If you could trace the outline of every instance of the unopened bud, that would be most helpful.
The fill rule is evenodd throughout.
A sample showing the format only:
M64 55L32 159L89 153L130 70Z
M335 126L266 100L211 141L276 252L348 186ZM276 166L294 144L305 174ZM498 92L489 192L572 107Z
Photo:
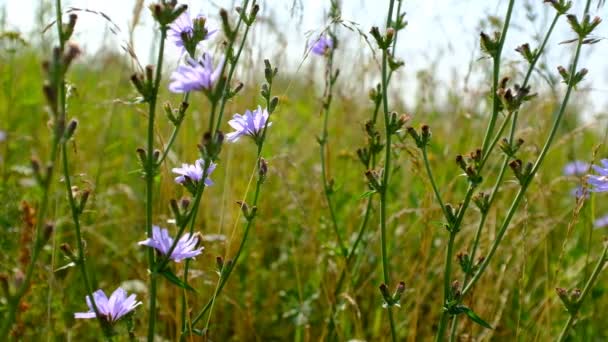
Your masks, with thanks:
M258 166L259 179L264 179L266 176L268 172L268 165L265 159L261 157Z
M67 126L66 130L64 134L64 138L66 141L70 139L73 135L78 125L78 121L75 119L71 119Z

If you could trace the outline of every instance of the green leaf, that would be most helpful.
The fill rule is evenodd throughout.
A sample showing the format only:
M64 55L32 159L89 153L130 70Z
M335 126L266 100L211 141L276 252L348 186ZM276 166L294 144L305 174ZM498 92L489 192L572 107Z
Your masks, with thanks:
M162 275L168 280L172 283L180 287L181 288L191 291L196 292L194 288L193 288L178 277L168 268L167 268L160 272L161 276Z
M367 198L371 196L375 193L377 192L374 190L369 190L371 191L367 191L358 197L361 199Z
M474 322L488 329L493 329L489 324L480 317L471 309L465 306L460 306L460 307L467 316Z

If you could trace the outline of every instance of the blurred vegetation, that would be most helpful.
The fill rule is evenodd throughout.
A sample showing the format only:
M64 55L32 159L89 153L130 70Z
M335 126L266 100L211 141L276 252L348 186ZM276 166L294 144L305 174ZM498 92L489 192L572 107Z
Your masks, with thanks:
M319 78L322 66L306 61L300 70L280 70L277 91L282 100L270 129L267 142L270 169L255 227L235 276L213 308L210 337L214 340L265 341L297 339L314 342L324 336L326 314L332 300L339 300L338 331L340 339L381 340L389 336L377 285L381 282L378 219L375 209L353 272L340 298L332 298L341 263L323 195L316 137L321 128ZM488 330L462 319L460 340L547 341L557 336L567 316L554 287L581 287L602 248L605 230L593 230L593 220L608 211L600 193L579 204L570 192L583 179L562 176L563 165L575 159L593 161L606 156L604 117L585 115L586 99L580 96L568 110L558 138L511 225L494 261L465 302L496 329ZM146 299L145 250L135 243L144 239L144 187L135 150L145 143L145 107L129 103L135 95L128 78L134 70L128 57L111 48L93 56L83 56L70 73L69 115L78 118L80 125L72 144L74 185L94 192L82 221L89 263L96 287L111 291L120 285ZM0 41L0 130L8 133L0 148L0 272L16 274L21 270L20 255L27 252L28 229L21 208L26 202L35 207L37 196L29 166L31 156L46 156L49 133L41 88L41 62L49 51L39 37L30 39L3 31ZM393 277L405 281L407 290L395 315L402 340L426 340L433 336L441 309L442 272L446 234L441 225L441 212L433 197L418 150L404 135L395 142L395 168L390 191L389 250ZM466 182L454 161L455 154L468 153L479 145L486 126L488 78L463 93L441 79L432 63L408 87L418 87L416 102L398 105L395 109L413 114L412 125L429 124L433 133L430 155L436 179L447 202L458 203L466 190ZM15 334L24 341L47 336L49 340L92 340L96 331L92 322L74 320L73 312L85 310L84 289L76 268L60 268L68 263L57 247L62 243L75 241L60 177L55 180L50 213L57 226L50 245L43 252L32 288L25 298ZM255 166L255 146L247 142L225 145L218 170L212 176L216 184L205 193L196 228L204 234L205 253L191 264L191 283L197 292L189 294L191 309L196 312L213 292L216 284L215 257L232 255L242 234L236 201L244 197ZM365 204L366 181L355 151L365 144L363 126L373 107L363 85L346 84L366 78L377 82L378 72L373 61L358 72L341 76L330 117L329 168L337 190L334 199L340 227L351 244L358 229ZM174 182L170 169L183 162L194 162L208 112L202 94L196 94L177 142L157 180L156 223L171 228L168 200L186 195ZM562 86L539 77L531 85L543 84L537 99L523 109L518 133L526 142L522 159L536 156L547 133ZM608 333L602 318L608 303L606 275L602 274L572 333L578 342L608 340ZM240 113L261 103L257 86L263 78L262 57L249 51L240 79L247 79L246 89L229 104L227 114ZM159 291L159 335L172 341L178 337L180 289L164 282ZM511 173L490 214L479 250L482 256L518 187ZM477 225L478 213L470 211L456 243L457 251L466 249ZM171 132L169 122L160 116L156 142L161 145ZM145 304L135 312L136 335L144 336ZM180 97L163 89L161 99L178 103ZM522 78L519 64L507 69L515 80ZM489 160L494 174L502 159L498 153ZM348 67L348 57L336 54L337 63ZM481 187L490 189L494 179L485 179ZM488 66L484 60L473 62L480 70ZM444 101L434 96L440 90L447 94ZM395 89L394 102L402 98Z

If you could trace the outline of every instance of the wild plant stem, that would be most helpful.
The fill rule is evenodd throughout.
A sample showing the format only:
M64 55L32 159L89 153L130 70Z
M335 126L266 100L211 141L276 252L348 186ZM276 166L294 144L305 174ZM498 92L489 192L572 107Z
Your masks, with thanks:
M492 245L487 256L476 273L471 280L465 287L462 292L462 296L469 292L472 287L479 279L488 265L497 249L520 203L524 196L526 191L534 177L538 171L554 139L567 106L573 89L574 79L582 45L583 43L583 38L579 38L572 64L570 69L571 75L566 92L558 113L554 120L552 128L540 154L531 170L530 174L522 184L500 228L495 240Z
M437 186L431 169L430 166L428 157L427 148L426 146L425 146L421 148L423 156L423 159L426 171L434 193L437 200L443 213L444 213L445 217L448 217L448 214Z
M236 253L231 264L226 263L221 272L216 288L212 297L192 321L191 324L193 326L204 317L208 310L212 308L216 299L220 294L228 280L232 272L236 266L241 254L243 251L251 228L255 220L255 213L254 215L246 218L247 222L244 233ZM258 202L262 184L263 184L265 175L261 174L259 169L262 158L261 158L264 145L266 138L267 129L270 121L266 120L265 124L262 131L261 137L257 145L256 166L258 169L258 178L256 183L256 187L251 208L257 208L257 204ZM272 115L270 104L271 99L270 95L272 91L272 82L268 82L268 96L266 99L266 105L270 115ZM211 313L210 313L207 320L207 327L211 318ZM182 338L186 332L184 329L182 332Z
M553 19L551 24L545 35L543 40L530 64L523 81L522 88L526 88L538 61L543 53L558 20L562 14L557 12ZM498 175L488 201L488 210L492 206L502 183L509 161L512 157L505 156ZM474 262L481 237L481 234L487 218L488 211L482 214L469 255L470 262ZM509 143L513 144L517 125L519 110L516 110L512 115L511 126L509 136ZM502 133L503 128L501 128L484 158L481 164L483 166L492 152L497 140ZM454 316L451 328L450 341L455 341L458 316ZM462 284L465 285L468 280L469 273L465 273ZM506 119L503 126L507 121Z
M53 118L54 123L50 157L42 185L42 191L40 207L38 209L35 228L35 237L32 249L32 254L22 282L13 295L7 298L8 306L8 310L4 317L3 321L0 325L0 341L8 340L11 328L16 319L18 307L23 296L28 291L37 261L44 244L42 233L42 227L44 227L50 192L53 181L59 143L62 138L63 132L65 125L65 101L66 97L65 90L63 65L58 61L56 70L53 71L56 76L54 87L59 91L57 106L51 112L56 113ZM55 4L56 16L56 22L59 44L59 49L63 54L64 46L64 40L62 22L62 17L61 0L56 0Z
M511 16L515 0L510 0L509 2L504 24L503 29L500 35L499 45L494 59L493 68L493 84L492 88L493 108L492 115L489 122L482 146L482 155L486 155L488 151L488 146L489 140L492 135L496 121L498 116L500 100L497 94L498 86L500 75L500 70L501 56L510 23Z
M15 321L18 308L21 300L29 288L35 267L39 256L43 246L42 235L42 226L44 225L46 214L48 208L49 196L52 183L59 139L55 136L52 144L50 162L43 186L42 197L36 220L35 233L35 239L32 248L32 255L29 263L22 283L12 296L8 297L8 311L3 320L0 326L0 341L4 341L8 340L8 336L11 328Z
M387 249L387 194L389 186L391 161L391 137L392 133L390 129L390 116L388 104L388 57L389 51L385 47L382 51L382 64L381 68L382 84L382 105L384 117L385 131L385 155L380 195L380 219L382 264L383 280L386 285L390 285L390 278L389 261ZM395 324L392 312L392 307L390 304L387 308L391 333L392 341L397 341L397 336ZM391 26L394 4L394 0L390 0L386 25L387 31Z
M491 149L488 145L493 134L495 125L499 112L499 99L497 93L500 75L500 65L502 50L505 43L514 4L514 0L510 0L508 6L506 17L500 37L499 44L493 63L493 77L492 94L493 102L492 113L483 141L481 150L484 158L488 155ZM449 251L453 249L453 244L456 238L451 236L460 230L460 221L451 228L450 237L447 248L446 262L444 276L444 305L447 305L447 300L451 297L450 290L451 266L452 256ZM436 337L436 341L443 341L446 326L448 321L448 312L444 310L441 316ZM459 214L464 215L468 207L468 203L462 205L459 210ZM466 197L470 198L475 187L469 187ZM492 148L496 143L492 143Z
M323 126L321 134L318 140L320 147L319 149L320 155L322 180L324 193L331 219L333 228L341 255L346 259L348 255L348 250L341 236L332 199L333 187L327 177L329 171L327 165L328 143L328 136L329 138L328 127L329 116L332 100L333 86L335 82L334 75L333 62L334 50L330 48L327 58L325 74L325 86L323 108Z
M220 128L225 109L225 106L228 100L227 94L230 90L230 84L237 66L239 60L247 38L251 25L246 23L245 24L246 27L240 44L237 53L234 58L233 63L230 63L230 67L224 89L222 92L222 98L220 104L220 108L216 125L214 130L218 131ZM242 5L243 11L247 10L249 0L245 0ZM242 19L240 16L235 31L236 29L237 33L239 28L242 23ZM231 41L229 45L229 49L226 51L232 51L232 47L235 41Z
M80 222L80 211L83 208L78 208L72 192L71 178L69 170L69 165L67 149L67 142L63 141L62 146L63 172L64 181L66 186L66 191L68 198L75 230L77 242L78 256L77 263L80 269L88 298L90 299L91 305L99 323L102 331L108 340L110 338L103 324L102 317L99 312L98 307L93 295L93 290L89 279L83 245Z
M147 156L145 168L146 192L146 232L148 238L152 238L154 179L157 167L157 163L154 157L154 131L156 108L157 101L161 77L165 42L168 27L161 27L160 44L156 67L156 71L152 93L149 103L147 140ZM149 297L149 307L148 342L154 342L156 317L156 302L157 280L158 276L155 270L155 266L154 249L148 248L148 268L150 272Z
M247 220L247 224L242 238L238 249L232 261L232 265L226 270L226 274L221 276L213 296L201 311L192 321L193 326L199 321L203 318L206 313L212 306L224 287L229 277L236 266L241 254L244 249L245 244L250 230L254 222L254 218ZM256 183L256 188L253 202L253 206L256 206L258 200L262 182L258 180Z
M215 131L219 130L223 117L225 105L228 100L227 93L230 89L230 84L239 58L243 49L250 27L250 25L246 23L246 29L237 54L232 62L230 60L226 61L230 64L230 69L225 83L223 83L223 89L216 90L216 94L221 95L220 108L217 122L215 126ZM212 137L215 136L213 129L215 121L215 111L213 111L210 119L208 132L212 133ZM231 54L232 54L234 44L236 40L236 36L229 41L227 49L228 57L232 58ZM243 16L239 16L234 32L238 32L243 22ZM241 7L244 14L246 13L249 1L250 0L244 0ZM219 75L224 75L227 63L225 62Z
M572 306L572 310L569 310L569 317L560 334L558 338L559 342L565 341L568 336L568 333L575 320L579 310L581 306L589 292L596 283L597 279L608 259L608 242L604 242L605 246L603 251L593 271L581 293L580 296Z
M177 137L181 127L185 118L182 116L179 122L175 125L168 141L164 149L162 154L157 162L157 166L160 167L168 155ZM183 95L182 103L188 103L190 94L190 92L188 92ZM184 115L184 112L179 114ZM193 58L195 57L190 56Z

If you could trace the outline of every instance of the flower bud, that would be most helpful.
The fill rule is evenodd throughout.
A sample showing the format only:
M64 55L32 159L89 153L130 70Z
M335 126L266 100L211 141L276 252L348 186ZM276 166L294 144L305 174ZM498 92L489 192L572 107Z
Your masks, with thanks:
M63 72L67 71L73 60L81 54L81 50L79 46L75 43L69 42L71 43L68 43L67 49L63 57Z
M268 165L265 159L264 158L260 158L258 165L258 170L259 178L261 179L265 179L268 172Z
M73 262L77 262L78 260L71 247L67 243L63 243L60 245L60 249L63 253L69 260Z
M78 125L78 121L75 119L71 119L67 126L66 130L64 134L64 140L66 141L72 138L73 135Z

